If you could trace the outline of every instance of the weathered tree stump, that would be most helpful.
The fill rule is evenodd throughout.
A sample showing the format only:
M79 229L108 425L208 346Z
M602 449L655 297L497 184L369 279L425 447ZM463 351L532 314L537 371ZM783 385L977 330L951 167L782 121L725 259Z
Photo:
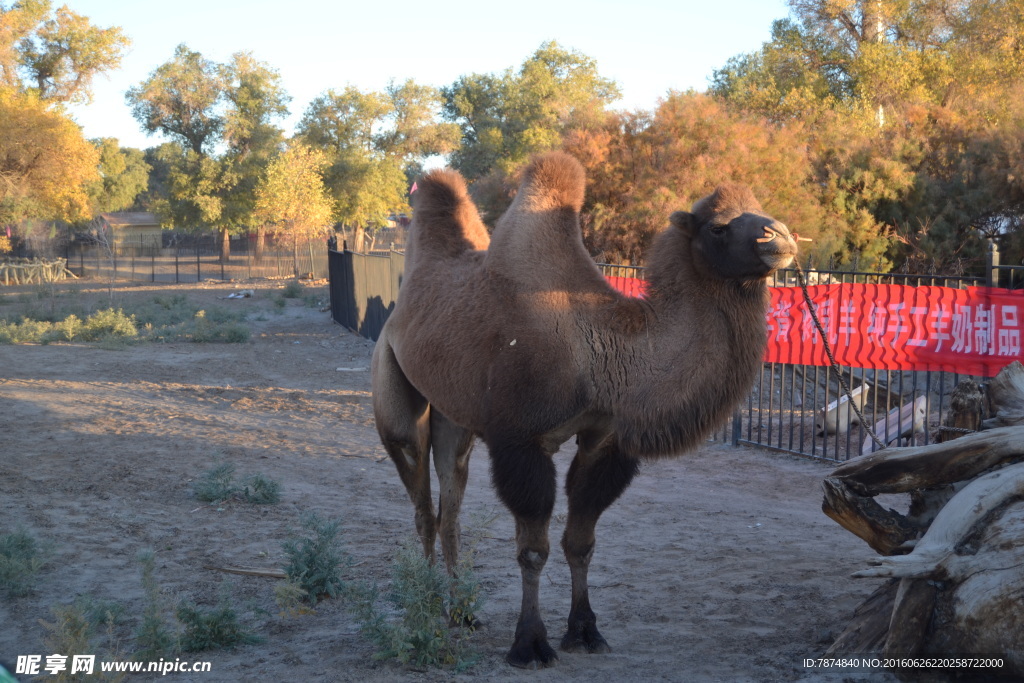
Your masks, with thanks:
M967 671L973 676L1024 678L1024 367L1015 362L990 383L987 405L999 419L984 424L1015 424L969 434L965 431L981 425L985 410L977 384L963 384L944 424L957 430L948 432L945 441L927 446L884 450L839 466L824 482L823 511L879 553L856 577L890 577L856 610L853 620L828 651L829 656L869 655L885 657L973 657L1002 659L1004 668ZM882 508L873 497L885 493L911 493L914 500L908 515ZM904 673L919 677L923 671L909 670Z

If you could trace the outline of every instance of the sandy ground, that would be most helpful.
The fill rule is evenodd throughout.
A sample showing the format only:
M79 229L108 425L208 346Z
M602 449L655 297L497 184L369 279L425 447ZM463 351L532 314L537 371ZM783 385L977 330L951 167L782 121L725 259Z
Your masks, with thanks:
M562 655L556 668L534 672L514 671L502 661L514 631L520 595L511 521L490 487L486 453L479 445L473 455L463 519L464 530L481 536L474 566L484 588L483 626L469 642L481 659L469 672L414 671L376 660L342 601L323 601L312 615L285 616L274 603L274 579L225 575L206 566L282 567L282 544L306 510L341 519L345 548L357 561L352 575L387 585L394 551L415 536L411 506L373 428L368 369L373 344L332 323L328 314L294 300L281 312L270 304L277 282L167 286L162 292L184 293L204 306L243 307L251 313L252 341L241 344L141 344L110 350L79 344L0 346L0 533L23 528L49 544L50 560L32 596L0 600L0 660L12 666L18 654L46 654L41 619L51 619L51 608L83 596L127 604L122 647L127 651L144 602L137 555L146 548L156 552L156 576L168 605L183 599L210 605L228 587L233 598L264 609L249 621L264 639L261 644L194 655L213 664L209 675L171 674L167 680L362 681L530 680L535 681L748 681L844 680L802 667L803 658L821 655L877 582L847 578L874 553L820 513L820 482L831 466L786 455L713 443L682 458L645 465L632 486L601 520L591 575L593 605L613 652L606 655ZM195 500L190 484L218 461L233 463L240 476L259 472L282 483L283 501L271 507L232 502L214 507ZM553 641L560 637L569 608L569 573L555 542L542 586L543 612ZM237 287L254 287L258 296L233 302L218 299ZM559 539L565 512L564 496L559 496L551 536ZM116 297L153 296L150 287L124 287ZM571 454L567 445L555 458L563 477Z

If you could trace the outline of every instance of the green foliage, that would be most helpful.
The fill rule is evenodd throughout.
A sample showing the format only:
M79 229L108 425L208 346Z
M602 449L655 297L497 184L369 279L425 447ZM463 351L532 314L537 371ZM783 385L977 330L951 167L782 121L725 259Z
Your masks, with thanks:
M74 605L60 605L52 607L54 622L39 621L49 633L45 641L48 651L65 655L70 663L72 655L94 654L96 650L93 640L93 628L85 614ZM56 681L85 681L91 677L81 673L72 675L69 667L64 671L60 672L52 679Z
M452 155L452 165L472 180L482 178L494 170L508 176L526 162L531 155L559 147L562 133L571 121L601 110L620 96L616 83L600 76L595 61L575 50L566 50L553 41L542 44L515 72L510 68L499 74L471 74L442 89L444 100L443 114L448 121L458 124L462 132L462 145Z
M198 311L183 294L159 297L136 304L127 313L122 309L104 309L84 314L84 320L73 312L62 318L44 311L32 308L16 322L0 317L0 343L15 344L21 343L82 342L100 342L101 344L120 341L185 341L219 343L244 343L250 339L251 331L243 322L246 313L216 307ZM51 309L57 311L55 304Z
M1024 137L1024 117L1020 103L1024 90L1024 64L1018 52L1024 37L1024 0L952 3L943 1L798 0L790 3L791 17L774 23L771 39L757 51L733 57L714 77L711 91L731 106L776 123L806 125L808 157L814 171L807 182L825 211L821 223L822 241L813 248L842 265L884 270L894 265L911 272L980 272L986 238L997 240L1011 263L1024 256L1021 219L1024 197L1019 141Z
M301 585L291 579L277 582L274 589L275 602L281 610L281 616L296 616L312 611L305 604L309 599L308 593Z
M0 86L19 88L44 100L64 102L91 102L91 81L97 75L117 68L130 41L117 26L105 29L94 26L84 17L70 10L66 5L54 10L49 0L15 2L8 7L0 4L0 25L3 29L3 48L0 52Z
M206 342L243 343L248 341L251 333L248 327L237 323L229 322L217 322L208 317L205 310L195 313L191 335L186 335L191 341L199 343Z
M123 623L126 619L126 607L124 603L112 600L104 600L95 598L90 595L85 595L76 600L74 605L81 613L92 627L112 627Z
M213 609L202 609L188 603L182 603L177 607L176 616L184 628L180 638L181 651L192 652L225 648L261 642L262 639L241 624L237 612L230 604L223 603Z
M238 492L238 488L233 483L235 471L235 465L228 463L222 463L211 468L202 474L198 481L193 484L193 493L201 502L218 503L230 499Z
M134 205L137 197L147 189L150 167L145 161L143 151L131 148L121 148L116 138L104 138L90 141L100 152L99 164L100 178L87 186L86 191L90 196L92 214L126 210Z
M258 227L260 221L254 215L258 187L282 140L282 132L272 121L286 114L287 97L277 72L246 53L236 53L228 64L217 64L180 44L171 60L157 68L148 78L125 95L134 115L147 132L167 134L174 143L162 145L146 160L155 167L155 191L144 199L146 204L159 213L166 224L188 230L213 229L225 234Z
M281 293L284 298L298 298L302 297L304 290L303 286L297 280L293 279L288 281Z
M179 649L178 635L167 618L163 599L155 575L155 557L153 551L143 551L138 557L141 567L141 575L145 598L141 624L137 630L136 641L137 649L134 656L138 661L154 661L171 655Z
M135 319L133 315L126 315L122 309L114 309L110 308L97 311L86 318L80 332L75 336L83 341L95 341L111 337L119 337L130 338L138 335Z
M114 339L134 339L139 335L134 316L125 314L122 309L102 309L91 314L83 321L73 314L60 321L54 323L24 318L19 322L10 322L0 318L0 343L16 344L23 343L40 343L44 344L56 341L80 341L93 342Z
M334 598L341 594L345 586L340 571L350 564L350 559L339 547L340 520L328 520L322 519L314 513L310 512L303 515L301 521L306 535L289 537L282 545L287 558L285 571L290 581L298 585L305 591L309 601L314 604L323 598Z
M198 311L184 295L177 294L167 297L155 297L134 307L133 312L143 329L143 339L155 341L185 341L219 343L243 343L249 340L252 332L242 322L246 314L215 307Z
M260 224L268 226L273 234L289 236L292 240L310 238L325 235L332 229L331 216L335 202L326 194L322 173L328 161L323 153L301 144L293 145L269 164L265 177L258 187L254 211L255 218Z
M382 607L378 589L361 585L353 590L353 603L362 633L377 647L377 659L395 659L403 664L417 666L451 666L460 671L472 664L475 658L466 647L465 638L472 629L465 627L453 629L450 623L471 624L479 604L480 587L473 576L468 562L463 562L457 579L453 579L426 559L420 550L412 544L407 544L396 555L392 573L392 586L386 600L399 612L398 620L390 620Z
M244 500L251 503L258 504L277 504L280 500L280 484L276 481L268 478L258 473L253 475L243 484L241 494Z
M253 504L277 504L280 500L280 484L259 473L252 475L240 485L235 483L235 465L228 463L221 463L205 471L193 485L193 493L201 502L220 503L236 497Z
M365 92L351 86L341 91L329 90L310 104L298 126L297 137L301 143L324 154L327 164L323 171L323 183L332 200L334 219L355 232L349 246L358 251L365 251L364 236L381 227L391 214L409 211L407 195L411 177L429 155L449 153L457 146L458 131L454 124L437 121L437 111L442 98L436 89L408 80L401 84L391 83L384 92Z
M38 541L24 530L0 536L0 590L12 597L20 597L31 594L38 574L45 564L44 556Z
M71 605L59 605L52 608L53 621L38 620L49 633L44 641L47 651L62 654L70 658L74 655L97 655L97 659L109 661L124 659L120 652L113 632L114 620L112 610L117 607L124 608L116 603L107 603L109 607L105 616L96 617L90 609L96 605L83 597ZM125 680L125 674L104 672L97 666L91 674L83 672L71 673L70 667L46 678L56 681L63 682L109 681L113 682ZM107 629L107 641L104 647L95 630L103 624Z

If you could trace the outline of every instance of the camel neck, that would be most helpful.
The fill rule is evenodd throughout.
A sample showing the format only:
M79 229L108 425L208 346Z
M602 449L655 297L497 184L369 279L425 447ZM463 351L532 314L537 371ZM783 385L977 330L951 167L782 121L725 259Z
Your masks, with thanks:
M695 447L724 422L748 393L761 363L766 343L765 314L767 291L763 282L739 285L729 282L680 285L669 289L652 286L650 293L651 321L644 333L633 338L634 352L645 359L632 367L644 369L630 377L629 387L615 411L620 442L631 454L648 457L674 454Z

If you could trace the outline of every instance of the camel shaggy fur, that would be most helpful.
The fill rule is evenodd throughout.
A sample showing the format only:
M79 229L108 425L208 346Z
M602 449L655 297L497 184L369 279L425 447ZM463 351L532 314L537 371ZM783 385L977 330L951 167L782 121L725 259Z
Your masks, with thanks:
M401 296L377 344L372 365L373 401L378 432L415 506L416 525L427 556L433 558L436 534L440 533L445 564L453 572L459 553L459 515L472 443L479 436L489 448L493 486L516 520L517 559L521 568L523 603L508 661L518 667L550 666L558 657L549 644L539 608L539 579L549 553L548 528L556 492L553 453L573 435L579 444L567 476L568 513L562 545L572 576L571 608L561 649L572 652L608 652L589 602L587 578L599 515L626 489L643 459L674 455L695 447L726 419L750 389L766 348L766 277L793 260L797 246L785 226L765 214L748 188L727 184L695 204L691 212L672 213L669 227L655 238L647 268L648 288L645 299L626 298L611 288L583 247L578 217L585 191L582 167L566 153L552 153L536 159L525 172L518 194L489 239L461 176L450 170L433 171L419 181ZM431 449L441 489L437 517L431 500L429 466Z

